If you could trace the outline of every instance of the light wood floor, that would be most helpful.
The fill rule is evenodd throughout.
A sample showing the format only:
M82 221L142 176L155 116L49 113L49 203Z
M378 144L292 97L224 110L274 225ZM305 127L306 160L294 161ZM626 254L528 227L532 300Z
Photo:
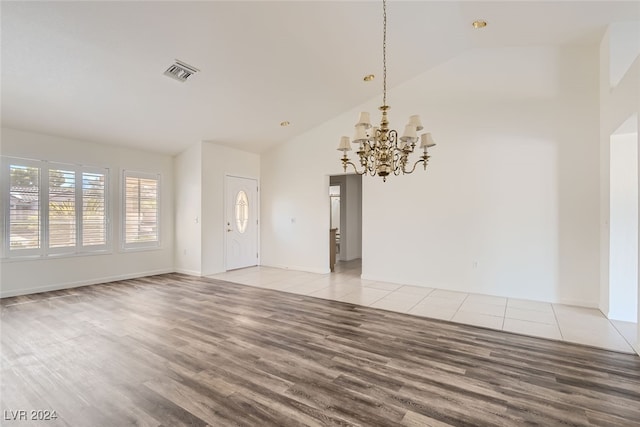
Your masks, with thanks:
M328 300L176 274L171 274L29 296L1 299L1 405L3 426L155 426L206 425L219 426L360 425L365 426L518 425L637 425L640 418L640 358L631 355L402 314ZM51 422L6 420L19 410L55 410L58 418Z

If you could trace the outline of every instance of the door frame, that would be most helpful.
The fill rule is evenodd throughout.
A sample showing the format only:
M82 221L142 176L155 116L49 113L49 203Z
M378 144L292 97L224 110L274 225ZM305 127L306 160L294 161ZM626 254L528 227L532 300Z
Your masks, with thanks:
M228 267L227 254L227 219L228 208L229 208L227 199L229 178L238 178L255 180L257 186L256 197L257 201L256 212L258 222L256 229L256 240L257 238L256 246L258 255L257 260L257 266L261 266L261 195L260 188L261 190L260 178L253 176L246 176L238 174L229 173L225 173L224 176L223 203L223 221L221 225L223 237L223 260L225 271L229 271Z

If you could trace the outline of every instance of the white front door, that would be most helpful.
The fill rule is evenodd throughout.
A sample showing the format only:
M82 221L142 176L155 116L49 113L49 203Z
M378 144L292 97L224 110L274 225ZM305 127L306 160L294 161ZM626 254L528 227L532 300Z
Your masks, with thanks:
M226 219L225 223L226 237L226 269L229 270L258 265L258 219L257 215L258 193L258 185L255 179L227 176L226 183Z

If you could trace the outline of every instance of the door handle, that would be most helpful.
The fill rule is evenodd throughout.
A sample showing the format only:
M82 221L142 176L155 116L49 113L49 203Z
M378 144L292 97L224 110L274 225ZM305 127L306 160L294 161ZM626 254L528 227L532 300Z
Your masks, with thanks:
M232 229L227 229L227 232L232 232Z

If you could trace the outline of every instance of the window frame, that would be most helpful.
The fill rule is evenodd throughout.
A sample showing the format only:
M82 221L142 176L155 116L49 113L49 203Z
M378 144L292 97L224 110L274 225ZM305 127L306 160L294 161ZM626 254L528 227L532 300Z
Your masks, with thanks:
M42 187L43 177L42 162L37 160L3 157L2 160L2 170L3 184L2 188L3 212L3 228L2 233L4 240L3 249L3 258L32 258L44 256L45 237L44 228L43 206L45 203L42 196ZM11 188L11 167L13 164L26 167L37 168L39 172L38 179L38 195L39 203L38 212L39 218L38 225L39 229L38 234L39 248L11 249L11 210L10 206Z
M121 249L124 251L137 251L152 250L161 248L162 240L161 211L162 203L162 177L160 173L143 172L133 170L123 169L121 176L121 222L120 220L121 231L120 235L121 241ZM136 242L127 243L127 217L126 213L127 203L127 192L126 185L128 177L140 179L147 179L157 181L156 204L156 228L157 239L152 241Z
M78 211L79 220L82 224L78 240L80 247L85 248L92 248L85 252L111 251L112 239L111 228L112 216L112 212L110 208L110 172L109 168L90 167L84 166L79 175L82 185L80 194L76 196L80 207ZM105 243L101 245L89 245L85 246L83 243L84 235L84 186L84 174L101 174L104 170L104 193L105 231Z
M2 156L0 173L3 178L3 184L0 190L0 196L3 201L2 215L3 219L1 232L4 240L1 250L2 259L31 259L89 255L107 253L111 251L112 243L110 197L110 169L106 167L98 167L44 160L39 160L16 157ZM10 207L11 179L10 174L12 165L36 168L39 170L38 190L39 206L39 248L17 249L11 249L11 211ZM50 170L61 170L72 171L75 179L74 188L75 244L71 246L59 247L50 247L50 212L49 199L50 187L49 176ZM83 233L84 229L83 214L83 184L82 179L84 173L99 174L104 175L104 223L105 243L98 245L83 245Z
M43 251L46 256L55 256L78 252L81 248L78 244L78 240L82 226L81 221L78 221L78 192L77 188L78 176L78 170L68 165L63 165L59 163L48 163L47 167L41 169L40 178L41 186L39 190L41 202L40 208L41 208L42 227L44 231L44 237L42 240ZM73 173L74 179L74 206L75 234L74 238L75 242L73 246L69 246L51 247L51 217L50 212L51 202L50 198L51 192L51 186L49 180L50 170L66 170Z

